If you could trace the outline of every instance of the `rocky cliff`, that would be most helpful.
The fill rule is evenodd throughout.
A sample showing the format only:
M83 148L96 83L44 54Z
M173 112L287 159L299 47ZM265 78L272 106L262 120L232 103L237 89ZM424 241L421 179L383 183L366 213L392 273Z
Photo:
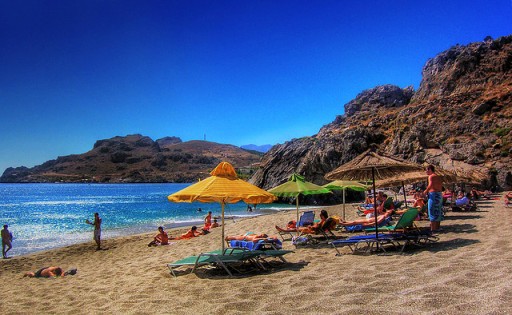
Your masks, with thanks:
M484 174L484 186L498 185L505 189L512 189L512 134L511 130L512 100L512 35L494 40L488 37L482 42L462 46L456 45L427 61L422 72L422 81L417 92L411 86L403 89L392 85L380 86L364 91L344 106L345 113L320 129L316 135L299 139L294 139L283 144L274 146L264 157L257 172L250 181L264 188L270 188L283 182L293 171L305 175L307 179L318 184L327 183L323 175L368 149L372 142L378 144L380 151L419 163L431 163L445 169L470 173Z
M252 164L260 161L261 154L244 150L232 145L221 144L204 141L194 141L182 142L180 138L174 137L167 137L154 141L149 137L136 134L123 137L117 137L98 141L94 144L93 149L83 154L72 155L59 157L32 168L21 167L15 168L8 168L0 178L0 182L111 182L115 183L124 182L193 182L200 178L208 177L210 172L220 161L227 161L249 176Z

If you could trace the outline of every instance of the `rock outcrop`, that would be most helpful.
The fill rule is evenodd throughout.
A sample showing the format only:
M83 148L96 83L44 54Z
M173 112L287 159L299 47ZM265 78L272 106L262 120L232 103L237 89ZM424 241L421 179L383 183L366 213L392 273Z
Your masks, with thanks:
M345 105L345 114L337 117L333 122L321 128L316 136L294 139L283 144L274 146L264 157L257 172L250 181L264 188L270 188L283 182L293 171L305 175L307 179L318 184L325 184L324 174L347 162L368 148L373 143L379 144L380 151L419 163L432 163L445 169L482 174L487 178L481 183L488 187L498 185L505 189L512 189L512 122L512 35L494 40L488 38L483 42L463 46L457 45L427 61L422 71L423 77L419 89L415 92L411 86L404 89L391 85L380 86L361 92L356 98Z
M196 141L182 142L180 138L174 137L167 137L154 141L149 137L136 134L123 137L115 137L98 141L94 144L93 149L83 154L71 155L57 158L31 168L22 167L8 168L0 178L0 182L109 182L113 183L126 182L192 182L208 176L210 171L221 161L227 161L246 172L250 172L250 165L259 162L262 154L241 149L235 146L202 141Z

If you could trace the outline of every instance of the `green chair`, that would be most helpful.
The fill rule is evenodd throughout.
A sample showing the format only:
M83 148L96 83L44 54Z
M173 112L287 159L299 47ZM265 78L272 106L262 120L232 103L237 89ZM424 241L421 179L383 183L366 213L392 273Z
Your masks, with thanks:
M231 277L233 275L229 268L238 271L235 266L247 262L252 263L259 267L261 263L257 262L257 258L261 254L256 251L249 251L231 248L225 250L223 253L219 250L200 254L196 256L190 256L174 262L167 265L172 275L176 277L175 269L184 266L191 266L193 267L190 273L195 272L197 268L204 266L214 266L223 268Z
M415 221L418 215L418 208L410 208L402 214L395 225L379 227L378 230L380 232L405 232L405 231L415 227L414 221ZM374 228L364 228L365 233L371 232L375 233L376 229Z

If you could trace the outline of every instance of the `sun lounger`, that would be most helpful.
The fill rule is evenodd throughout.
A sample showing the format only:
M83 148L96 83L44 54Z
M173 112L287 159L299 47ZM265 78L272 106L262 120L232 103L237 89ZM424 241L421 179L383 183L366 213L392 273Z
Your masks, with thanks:
M184 266L192 266L191 274L198 268L205 266L221 267L227 272L229 276L233 275L229 268L238 271L236 266L245 263L249 263L259 267L259 264L256 259L261 253L254 251L227 249L222 253L219 251L215 251L206 253L202 253L196 256L191 256L174 262L167 265L172 275L176 277L175 269Z
M315 215L314 211L307 211L303 212L299 220L296 225L296 228L289 228L285 229L280 227L276 225L275 227L283 240L284 241L285 239L286 241L285 236L289 236L289 239L292 239L297 230L298 227L305 227L313 224L314 222Z
M254 250L277 249L281 249L282 247L282 243L280 240L273 238L268 238L270 239L259 240L255 242L251 241L236 240L232 240L228 241L228 246L232 248L242 248L250 250Z
M375 245L379 244L379 247L385 251L382 245L391 244L394 246L398 246L397 239L397 235L393 234L379 234L377 239L375 234L370 235L359 235L355 236L345 239L335 240L330 243L336 251L338 256L342 255L338 248L348 246L352 253L361 252L367 253L373 249Z
M378 227L378 232L403 232L414 227L414 222L418 215L418 209L414 208L410 208L402 214L395 225L389 226ZM375 228L367 228L363 230L367 233L375 233Z

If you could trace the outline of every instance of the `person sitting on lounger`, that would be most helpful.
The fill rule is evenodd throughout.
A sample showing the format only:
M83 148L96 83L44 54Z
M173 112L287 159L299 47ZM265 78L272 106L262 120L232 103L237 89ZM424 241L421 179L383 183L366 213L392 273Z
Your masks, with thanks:
M315 223L312 225L304 227L299 227L299 232L306 234L316 234L320 229L324 227L324 224L328 218L328 214L326 210L321 210L320 215L320 222Z
M170 244L168 243L168 239L169 239L167 234L162 226L161 226L157 228L159 232L154 238L154 240L149 243L148 246L166 245Z
M456 199L455 204L457 207L461 207L466 206L470 204L470 201L471 193L465 194L462 192L460 192Z
M67 275L72 275L76 274L77 270L75 269L70 269L69 271L65 272L64 272L62 268L57 266L52 266L50 267L44 267L40 269L35 272L29 272L25 273L24 277L37 277L35 278L43 277L45 278L56 277L60 276L63 277Z
M276 241L278 237L274 236L269 237L267 234L263 233L259 234L255 234L250 232L247 233L243 235L227 236L225 238L226 241L234 240L249 241L255 242L261 240L272 239L276 239Z
M360 225L359 224L364 226L369 225L367 226L374 225L375 223L375 217L370 217L372 218L368 218L351 221L343 221L339 222L339 225L347 226L358 225ZM377 217L377 221L379 224L381 223L393 213L393 210L389 210L384 213L385 214L380 215Z

